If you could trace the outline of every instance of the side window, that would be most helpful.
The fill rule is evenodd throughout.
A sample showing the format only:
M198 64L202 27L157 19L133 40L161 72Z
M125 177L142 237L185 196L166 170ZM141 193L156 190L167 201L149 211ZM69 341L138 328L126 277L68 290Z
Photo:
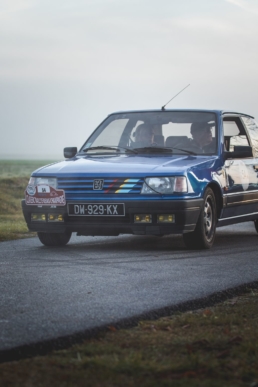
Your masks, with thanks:
M257 159L258 155L258 126L256 122L250 117L241 117L242 120L249 135L251 141L254 155Z
M249 142L244 128L239 118L227 118L223 120L224 132L224 145L226 150L232 152L234 151L234 146L249 146Z

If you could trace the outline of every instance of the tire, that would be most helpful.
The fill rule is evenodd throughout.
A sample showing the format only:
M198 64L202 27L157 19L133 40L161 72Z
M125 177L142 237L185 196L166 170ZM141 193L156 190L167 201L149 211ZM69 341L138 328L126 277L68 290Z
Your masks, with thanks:
M59 233L52 233L38 232L37 234L39 239L43 245L48 246L62 246L66 245L69 241L71 237L72 233L71 232Z
M210 249L213 245L215 239L216 231L217 216L216 205L216 201L214 193L211 188L207 188L204 195L204 200L202 208L196 226L195 230L192 232L183 234L184 243L188 249Z
M258 220L255 220L254 223L255 228L258 234Z

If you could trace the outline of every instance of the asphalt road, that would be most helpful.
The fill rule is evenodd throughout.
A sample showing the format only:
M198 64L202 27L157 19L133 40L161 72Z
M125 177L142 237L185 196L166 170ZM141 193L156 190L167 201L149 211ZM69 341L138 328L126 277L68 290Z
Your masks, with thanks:
M257 248L258 236L252 222L239 225L226 227L217 230L217 237L213 250L199 251L186 251L180 236L158 237L146 236L91 237L73 237L67 247L57 248L48 248L41 245L37 238L0 243L0 351L69 335L107 324L111 325L118 320L126 318L198 298L205 297L215 292L258 280L258 259Z

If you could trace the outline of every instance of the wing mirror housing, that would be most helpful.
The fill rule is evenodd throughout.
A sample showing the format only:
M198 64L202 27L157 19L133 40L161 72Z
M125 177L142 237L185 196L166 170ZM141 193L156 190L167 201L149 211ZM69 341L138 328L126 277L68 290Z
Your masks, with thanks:
M77 152L77 147L68 147L64 148L64 157L67 158L71 158L75 156Z
M252 147L250 146L234 146L234 150L233 152L225 151L224 154L225 159L232 159L253 157Z

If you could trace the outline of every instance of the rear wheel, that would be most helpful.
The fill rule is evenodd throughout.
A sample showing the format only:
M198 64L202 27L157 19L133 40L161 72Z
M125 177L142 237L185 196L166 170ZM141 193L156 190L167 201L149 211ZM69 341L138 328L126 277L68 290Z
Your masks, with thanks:
M58 233L52 233L38 232L37 234L39 239L43 245L44 244L46 246L62 246L66 245L69 241L71 237L72 232Z
M217 218L216 213L216 200L213 192L211 188L207 188L205 192L203 206L201 210L197 224L195 230L192 232L183 234L184 243L188 249L207 249L211 248L213 244L215 239Z

